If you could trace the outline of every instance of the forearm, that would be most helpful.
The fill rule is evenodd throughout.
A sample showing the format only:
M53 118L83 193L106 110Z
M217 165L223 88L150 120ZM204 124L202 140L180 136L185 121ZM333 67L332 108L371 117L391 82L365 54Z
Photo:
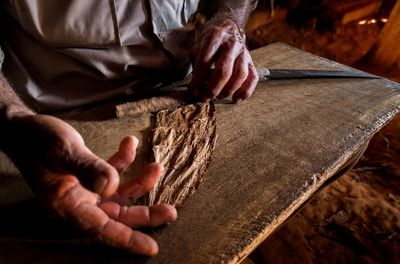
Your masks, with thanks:
M8 148L16 143L11 140L17 131L13 130L12 119L18 117L33 115L34 114L21 100L15 93L1 72L0 73L0 131L2 131L2 138L0 141L0 149L5 152L9 155L10 148Z
M33 114L32 110L29 109L21 100L15 93L1 72L0 75L0 127L4 126L4 125L12 116L19 115Z
M207 19L222 19L229 18L236 22L239 27L243 29L247 21L249 15L251 11L255 6L258 0L201 0L199 4L199 12L207 17Z

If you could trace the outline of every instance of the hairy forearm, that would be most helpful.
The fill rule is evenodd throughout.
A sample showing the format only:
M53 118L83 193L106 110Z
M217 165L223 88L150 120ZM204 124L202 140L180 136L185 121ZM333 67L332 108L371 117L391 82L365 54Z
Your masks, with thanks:
M239 27L243 29L247 21L249 15L251 11L254 7L258 0L201 0L199 4L199 12L206 16L208 19L215 18L219 18L223 19L225 18L229 18L236 22Z
M29 109L21 100L15 93L1 72L0 75L0 128L6 123L8 119L12 118L12 116L24 114L33 114L32 110Z

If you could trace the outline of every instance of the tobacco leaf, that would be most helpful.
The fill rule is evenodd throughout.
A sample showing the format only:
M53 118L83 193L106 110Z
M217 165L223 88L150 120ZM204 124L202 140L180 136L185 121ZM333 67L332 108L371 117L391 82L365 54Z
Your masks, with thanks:
M216 127L215 107L212 102L203 104L193 104L170 110L158 111L157 118L152 140L152 149L155 161L161 163L165 169L163 174L153 190L150 191L144 198L141 203L148 205L163 203L174 205L178 209L182 207L183 203L196 191L204 178L208 167L211 161L217 137Z

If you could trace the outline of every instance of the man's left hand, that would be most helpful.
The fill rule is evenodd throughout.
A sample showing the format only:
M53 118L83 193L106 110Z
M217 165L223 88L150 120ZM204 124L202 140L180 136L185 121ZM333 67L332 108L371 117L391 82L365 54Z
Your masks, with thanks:
M237 103L250 97L254 90L258 81L258 75L249 52L245 44L245 38L244 34L233 20L227 19L213 19L207 22L202 29L200 38L195 45L192 51L193 65L193 79L190 87L193 94L194 95L204 101L216 98L221 99L232 96L233 101ZM214 69L210 70L213 65Z

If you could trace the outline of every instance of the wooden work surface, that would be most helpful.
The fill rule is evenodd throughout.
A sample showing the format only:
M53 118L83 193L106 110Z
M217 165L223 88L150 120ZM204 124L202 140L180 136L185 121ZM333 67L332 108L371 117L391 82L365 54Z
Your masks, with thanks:
M122 252L95 245L65 224L47 216L43 211L39 210L34 202L24 201L32 197L28 189L14 168L3 157L0 166L0 204L2 212L0 223L0 263L216 263L237 263L245 257L260 243L283 223L292 213L306 202L352 155L362 145L400 110L400 86L385 80L337 79L333 80L307 80L273 81L260 84L251 99L239 105L217 104L217 125L218 139L213 160L204 181L198 190L185 204L176 222L153 232L160 245L160 254L154 258L135 257ZM103 158L109 157L126 134L136 134L141 138L140 152L142 157L146 156L146 139L151 128L151 115L144 115L139 118L128 117L120 120L90 121L81 115L79 120L68 119L82 134L90 148ZM251 52L258 66L277 68L310 69L350 69L343 66L282 44L274 44Z

